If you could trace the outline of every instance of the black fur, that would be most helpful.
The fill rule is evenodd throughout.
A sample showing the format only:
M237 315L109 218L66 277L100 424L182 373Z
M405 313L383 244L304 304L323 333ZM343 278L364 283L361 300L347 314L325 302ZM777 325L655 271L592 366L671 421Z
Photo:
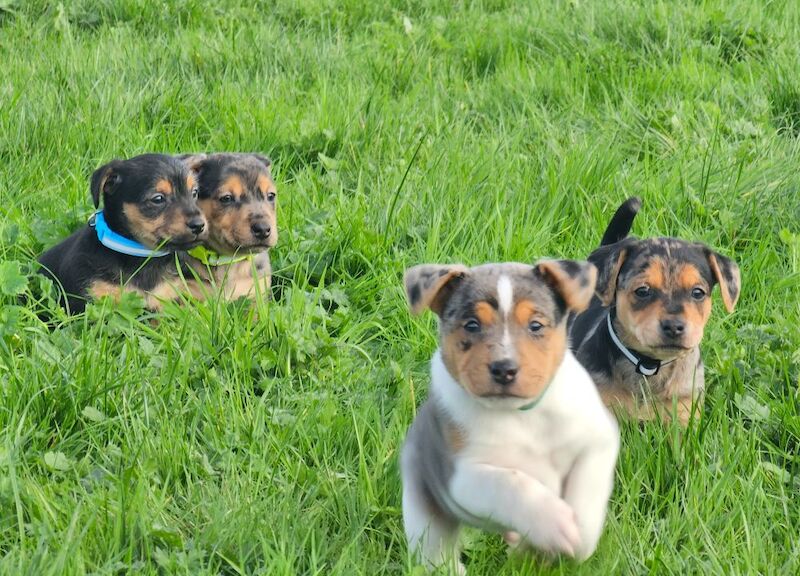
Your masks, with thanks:
M631 230L634 219L641 207L641 200L637 197L631 197L620 206L612 217L602 238L600 246L606 246L618 242L627 237Z
M113 231L129 238L137 238L137 232L126 217L123 209L125 205L136 205L143 216L155 218L169 210L169 214L190 220L201 216L195 200L187 186L188 169L184 163L170 156L157 154L146 154L126 160L115 160L96 170L91 179L91 192L96 207L102 195L106 222ZM119 285L124 283L145 291L153 289L175 265L175 258L171 255L149 259L121 254L106 247L99 242L94 228L87 225L41 255L38 260L41 265L40 273L51 278L61 290L60 302L70 314L84 311L89 289L92 283L100 280ZM148 199L158 178L168 180L175 191L163 209L148 203ZM196 245L201 238L197 237L194 241L187 241L179 246L168 243L162 249L175 250Z

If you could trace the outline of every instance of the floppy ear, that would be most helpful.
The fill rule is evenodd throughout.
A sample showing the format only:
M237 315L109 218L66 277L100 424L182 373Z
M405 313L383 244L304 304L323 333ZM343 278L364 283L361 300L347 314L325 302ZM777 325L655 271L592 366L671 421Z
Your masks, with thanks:
M729 313L733 311L739 297L741 281L739 267L734 261L711 250L707 250L707 258L713 274L720 287L721 294L724 306Z
M591 253L587 259L598 268L598 274L596 288L596 294L604 306L608 306L613 302L617 287L618 276L621 268L627 256L627 250L630 243L626 240L606 246L602 246Z
M121 178L116 170L121 162L118 160L113 160L94 171L91 178L90 187L92 197L95 208L99 208L101 194L110 194L114 186L120 182Z
M272 165L272 164L271 160L267 157L261 154L256 153L252 153L251 155L263 164L265 165L265 167L269 169Z
M190 154L186 154L178 155L177 158L184 162L190 170L198 174L203 170L205 160L208 158L208 155L201 153L194 153Z
M452 294L455 284L467 274L467 268L461 264L447 265L424 264L407 269L404 276L404 283L412 314L417 315L429 307L436 315L440 315L445 303Z
M587 308L593 296L597 279L597 268L589 262L585 261L561 260L545 260L537 263L534 268L539 274L564 301L569 309L580 312Z

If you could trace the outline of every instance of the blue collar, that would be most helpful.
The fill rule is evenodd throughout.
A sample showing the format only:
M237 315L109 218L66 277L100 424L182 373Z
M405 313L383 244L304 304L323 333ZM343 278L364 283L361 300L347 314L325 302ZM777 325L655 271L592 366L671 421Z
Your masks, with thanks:
M95 228L98 240L102 244L106 247L116 252L132 256L148 258L151 257L162 257L170 254L169 252L151 249L136 241L121 235L110 229L104 217L103 211L99 210L89 219L89 226Z

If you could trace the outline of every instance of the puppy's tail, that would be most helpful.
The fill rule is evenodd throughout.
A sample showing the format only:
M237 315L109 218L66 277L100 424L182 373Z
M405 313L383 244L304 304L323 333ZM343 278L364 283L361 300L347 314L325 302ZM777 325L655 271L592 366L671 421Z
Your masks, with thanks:
M627 199L616 211L609 223L607 228L604 233L600 245L603 246L609 245L620 241L627 237L632 227L633 221L641 206L641 200L635 196Z

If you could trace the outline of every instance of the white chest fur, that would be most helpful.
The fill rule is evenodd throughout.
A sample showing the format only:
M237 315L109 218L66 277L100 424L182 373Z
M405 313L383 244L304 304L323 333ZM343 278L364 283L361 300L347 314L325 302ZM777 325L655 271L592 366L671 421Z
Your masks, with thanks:
M454 520L516 532L533 545L545 551L565 553L582 561L594 552L604 524L619 444L617 425L603 405L590 377L569 351L542 400L530 410L518 410L528 401L516 399L483 399L472 396L451 377L437 351L432 360L431 394L435 396L436 405L461 432L463 440L456 453L450 455L453 466L444 499L455 518L448 520L431 512L420 486L426 471L415 466L415 456L424 446L411 444L404 449L404 519L410 544L419 550L428 564L433 565L447 561L449 547L454 541Z

